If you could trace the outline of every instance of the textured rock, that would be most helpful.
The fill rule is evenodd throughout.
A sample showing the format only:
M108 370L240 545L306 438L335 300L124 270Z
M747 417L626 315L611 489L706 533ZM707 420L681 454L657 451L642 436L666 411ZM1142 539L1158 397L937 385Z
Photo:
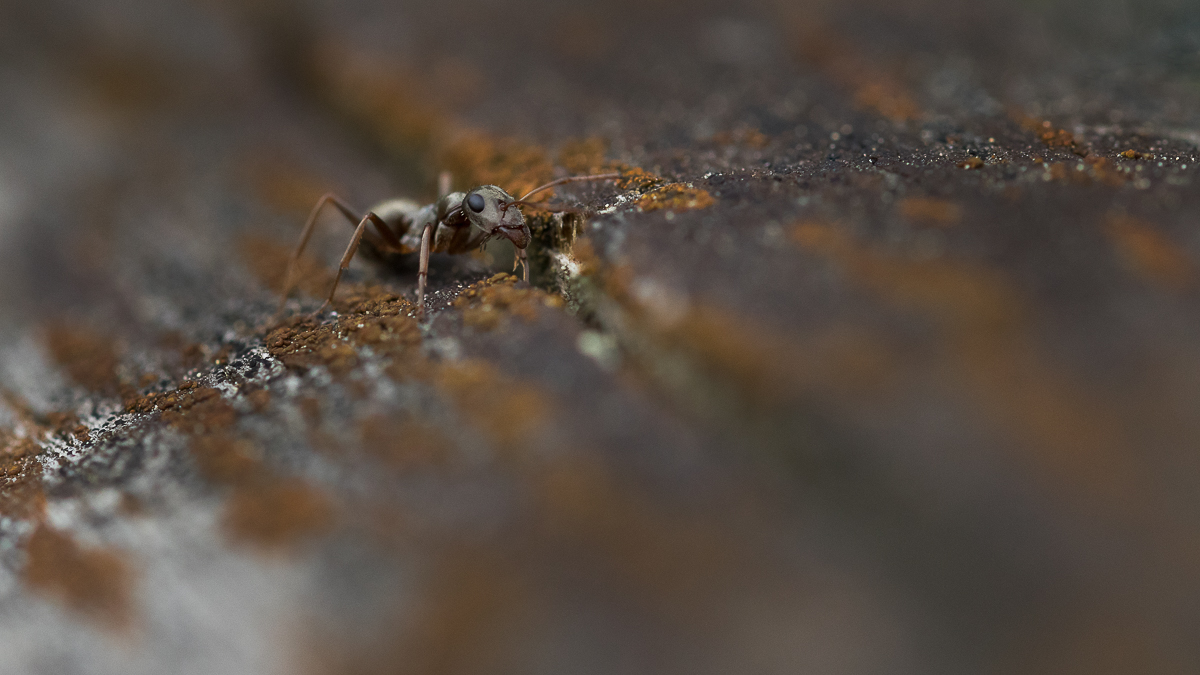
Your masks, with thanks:
M247 3L8 3L0 14L0 294L0 673L500 672L1185 672L1196 661L1196 406L1200 399L1197 68L1200 16L1183 2L816 2L559 4L262 2ZM396 195L429 200L439 170L452 170L457 188L493 182L517 193L561 175L617 170L621 179L560 189L556 197L588 214L529 215L534 231L532 286L511 277L511 248L432 260L429 321L414 318L416 262L360 255L330 311L311 319L351 230L329 216L301 264L300 293L273 317L285 264L309 208L327 190L361 208Z

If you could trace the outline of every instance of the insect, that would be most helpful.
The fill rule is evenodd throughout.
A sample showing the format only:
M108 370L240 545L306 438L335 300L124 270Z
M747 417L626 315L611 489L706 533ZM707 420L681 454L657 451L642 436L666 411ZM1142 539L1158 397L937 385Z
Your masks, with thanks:
M326 206L332 204L356 228L343 256L328 296L314 314L318 314L330 304L340 281L363 240L380 252L404 254L420 252L417 296L418 316L424 316L429 257L431 252L461 254L478 248L493 237L508 239L518 250L513 270L522 265L524 281L529 282L529 270L526 250L531 240L530 230L519 207L526 206L553 212L576 211L570 208L550 208L542 204L528 202L529 198L543 191L570 182L607 180L620 178L619 173L601 174L560 178L532 190L519 198L494 185L483 185L466 192L450 192L450 175L443 172L439 178L439 200L423 206L409 199L393 199L378 204L361 217L341 199L330 192L322 196L312 210L301 234L300 240L290 259L279 307L281 313L294 284L297 264L313 232L318 216Z

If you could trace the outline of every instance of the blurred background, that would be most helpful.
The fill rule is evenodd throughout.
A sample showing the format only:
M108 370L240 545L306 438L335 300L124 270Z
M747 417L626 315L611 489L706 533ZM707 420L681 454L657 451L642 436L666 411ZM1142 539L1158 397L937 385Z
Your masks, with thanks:
M0 644L0 673L1192 673L1200 662L1200 188L1200 7L1183 0L568 2L0 0ZM274 316L286 262L310 208L328 191L359 209L395 196L430 202L443 169L460 189L493 183L517 193L557 177L616 170L622 179L561 189L554 198L589 211L556 219L531 210L533 284L508 278L511 250L433 256L429 322L412 318L417 263L359 254L332 309L312 320L352 229L329 215L301 262L300 292Z

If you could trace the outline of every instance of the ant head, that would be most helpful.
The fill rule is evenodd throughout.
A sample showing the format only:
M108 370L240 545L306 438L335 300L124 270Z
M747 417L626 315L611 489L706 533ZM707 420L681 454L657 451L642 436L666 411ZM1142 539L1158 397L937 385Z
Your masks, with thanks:
M518 206L520 202L517 198L497 186L488 185L475 188L466 194L462 203L462 211L471 224L483 230L489 237L500 236L510 240L519 250L527 247L531 238L530 231Z

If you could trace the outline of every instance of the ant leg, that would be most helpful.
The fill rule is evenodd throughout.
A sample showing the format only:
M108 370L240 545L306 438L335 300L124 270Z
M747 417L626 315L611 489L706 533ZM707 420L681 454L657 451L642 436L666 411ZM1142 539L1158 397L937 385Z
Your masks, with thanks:
M306 247L314 231L317 218L324 207L328 204L334 205L340 214L344 216L351 225L356 225L360 219L348 205L332 193L326 193L318 201L311 212L302 231L299 243L290 257L284 284L276 314L280 314L296 282L296 270L299 259ZM400 250L400 242L380 218L371 213L372 219L381 236L388 246ZM368 241L377 246L384 248L376 237L368 233Z
M295 282L296 267L299 259L307 245L313 232L318 215L327 204L332 204L352 222L357 220L352 210L333 193L326 193L317 201L308 218L302 231L298 245L290 257L284 284L277 313L281 313Z
M514 262L514 272L518 264L523 268L523 279L525 283L529 283L530 277L529 265L527 251L524 247L517 250L517 256Z
M333 204L352 226L359 224L359 219L351 208L332 193L327 193L320 198L308 218L302 232L299 244L290 257L284 285L276 315L282 314L287 298L294 287L297 264L313 233L318 215L327 204ZM403 245L395 234L380 217L373 212L368 212L364 218L370 220L379 236L366 232L358 237L365 236L371 244L381 249L389 249L403 253Z
M369 220L374 226L377 233L387 246L381 246L379 242L373 238L367 233L368 239L371 243L379 248L384 249L388 248L397 253L404 253L403 245L400 240L381 217L372 211L367 213L364 217L364 220Z
M438 195L439 199L449 194L451 191L452 183L450 171L443 171L439 174L438 187Z
M429 257L430 252L433 223L427 223L422 232L419 266L418 289L418 317L422 319L425 317L425 290L427 282Z
M344 272L348 267L358 248L368 223L372 220L373 213L368 213L359 223L349 244L341 260L341 262L328 296L321 306L313 313L314 316L321 313L331 303L342 276Z

